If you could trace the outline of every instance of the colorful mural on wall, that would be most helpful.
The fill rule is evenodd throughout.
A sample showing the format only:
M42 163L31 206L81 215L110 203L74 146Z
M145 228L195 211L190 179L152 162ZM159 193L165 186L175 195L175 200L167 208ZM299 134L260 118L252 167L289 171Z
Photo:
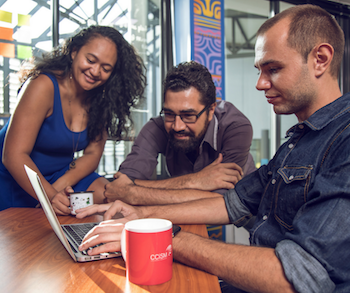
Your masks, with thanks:
M216 88L216 92L217 100L225 100L225 77L224 79L225 71L224 37L224 0L191 0L190 6L191 12L191 59L206 66L212 75Z
M224 0L191 0L190 4L191 42L191 59L206 66L209 70L213 78L214 83L216 87L216 96L217 100L225 100L225 81L224 77L225 73L224 35ZM208 234L211 239L215 239L225 241L225 230L224 226L217 226L207 226Z

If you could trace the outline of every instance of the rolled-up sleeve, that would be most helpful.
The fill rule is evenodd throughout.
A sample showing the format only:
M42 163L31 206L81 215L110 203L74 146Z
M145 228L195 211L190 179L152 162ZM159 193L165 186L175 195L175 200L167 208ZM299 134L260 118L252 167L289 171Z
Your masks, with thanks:
M247 224L251 217L253 216L248 209L241 201L239 197L234 189L231 189L224 194L224 198L227 211L229 216L230 222L238 227L245 226L243 225Z
M292 283L297 292L302 293L329 293L334 291L335 285L330 278L327 271L320 263L320 262L294 242L290 240L283 240L276 245L275 252L281 262L287 279L291 283Z

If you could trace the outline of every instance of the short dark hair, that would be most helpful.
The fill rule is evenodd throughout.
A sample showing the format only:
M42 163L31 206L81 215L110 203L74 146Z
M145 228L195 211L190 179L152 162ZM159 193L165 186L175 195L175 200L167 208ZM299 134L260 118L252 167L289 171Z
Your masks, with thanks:
M273 26L281 20L288 18L290 19L289 35L287 41L289 46L301 54L306 62L310 53L315 46L321 43L329 43L334 49L334 54L332 62L330 66L330 74L335 77L338 77L339 72L344 51L345 42L344 33L334 17L325 10L318 6L309 4L298 5L285 10L279 13L272 18L268 19L259 29L257 33L257 37L265 33Z
M206 106L210 106L212 104L216 102L216 88L212 79L212 77L209 71L205 66L193 61L181 63L169 70L163 83L163 100L165 100L165 95L168 90L175 92L183 91L192 87L196 88L200 93L200 103Z

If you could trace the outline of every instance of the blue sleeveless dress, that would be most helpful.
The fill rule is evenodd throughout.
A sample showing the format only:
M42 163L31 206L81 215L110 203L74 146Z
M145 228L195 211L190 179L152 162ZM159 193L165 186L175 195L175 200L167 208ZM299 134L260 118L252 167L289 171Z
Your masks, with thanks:
M72 162L74 154L73 149L73 135L75 145L79 139L77 150L79 151L85 149L89 142L86 129L80 133L71 131L66 125L64 120L59 89L56 77L50 74L46 74L52 81L54 85L54 101L53 112L51 116L45 119L38 134L37 139L30 156L47 181L52 184L66 172L69 168L69 164ZM0 211L10 207L35 207L39 202L24 191L17 183L2 163L2 159L0 162ZM76 191L83 191L87 189L93 181L100 177L97 173L92 173L84 178L72 188ZM4 140L8 127L9 122L0 130L1 156L2 155Z

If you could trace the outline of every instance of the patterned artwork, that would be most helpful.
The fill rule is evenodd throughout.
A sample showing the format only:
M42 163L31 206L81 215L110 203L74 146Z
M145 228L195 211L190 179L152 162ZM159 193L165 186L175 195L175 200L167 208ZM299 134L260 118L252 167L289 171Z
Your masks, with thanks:
M191 0L191 41L192 59L206 66L212 75L216 88L216 92L217 100L224 100L224 88L225 61L224 48L224 0Z
M207 230L209 238L211 239L225 241L226 239L225 226L207 225Z

